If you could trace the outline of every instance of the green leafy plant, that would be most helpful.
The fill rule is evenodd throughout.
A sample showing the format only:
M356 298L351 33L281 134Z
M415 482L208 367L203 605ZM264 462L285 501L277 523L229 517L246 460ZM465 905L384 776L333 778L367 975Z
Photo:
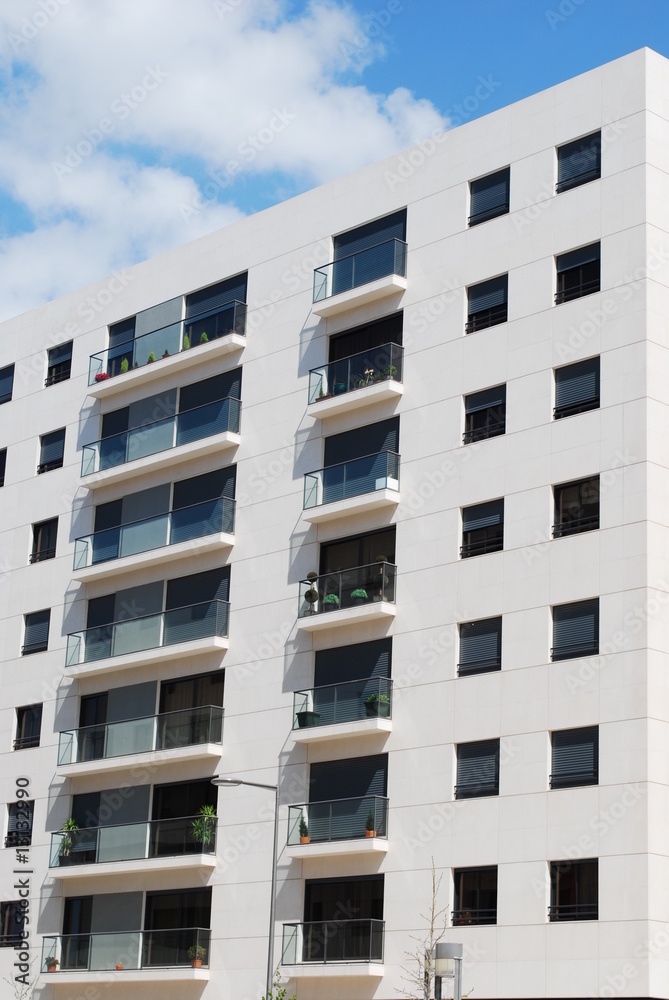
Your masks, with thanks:
M302 815L300 819L299 828L299 837L308 837L309 835L308 825L304 816Z
M374 831L375 827L375 819L373 810L370 807L367 817L365 825L365 830L370 832Z
M339 599L338 595L334 594L329 594L324 597L323 602L323 606L335 607L339 607Z
M73 817L69 817L60 829L60 831L66 834L61 840L59 848L59 856L69 856L73 847L74 835L79 829L79 825Z
M205 958L207 953L205 948L200 945L195 944L190 946L188 950L188 957L193 961L203 961Z
M297 1000L296 994L294 994L288 998L287 995L287 988L281 985L281 978L279 966L277 967L273 984L273 988L268 991L267 996L263 995L261 1000Z
M188 335L189 334L185 334L183 338L183 350L189 350L190 348L190 339Z
M368 597L367 591L363 588L357 588L352 591L350 595L352 599L363 599L367 601Z
M123 357L120 368L120 372L123 373L127 373L127 372L129 368L129 362L127 357Z
M200 808L198 817L192 821L191 834L193 840L204 848L210 847L214 840L217 815L214 805L204 805Z
M54 956L47 956L44 961L45 969L52 969L57 968L60 963L59 959Z
M397 373L397 367L393 365L389 365L389 366L383 369L383 375L388 378L394 378Z
M373 693L366 698L366 704L372 704L381 703L386 704L390 702L390 699L388 695L384 693L379 694Z
M206 332L202 332L200 339L200 344L204 344L209 342L209 340L208 336Z
M154 352L152 351L149 355L147 359L147 363L152 363L156 361L156 358Z

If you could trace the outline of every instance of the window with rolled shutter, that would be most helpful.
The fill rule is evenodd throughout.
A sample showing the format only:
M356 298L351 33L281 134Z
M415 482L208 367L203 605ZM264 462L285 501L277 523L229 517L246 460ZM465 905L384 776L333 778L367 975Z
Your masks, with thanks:
M464 558L500 550L503 546L504 500L499 499L468 507L463 509L463 541L460 555Z
M32 830L33 826L34 801L25 799L17 802L8 803L8 818L7 833L5 839L5 847L26 847L31 845Z
M600 243L598 242L556 256L557 285L554 303L559 304L596 292L600 290L600 276L601 254Z
M505 433L506 397L506 384L501 385L470 394L465 396L465 429L462 443L466 444L500 435Z
M507 321L508 289L508 275L505 274L468 287L468 317L466 325L466 333L472 333Z
M553 639L552 660L559 660L590 655L597 655L599 651L599 598L557 606L553 607Z
M457 774L455 792L456 799L479 797L499 794L499 777L500 743L499 739L493 739L457 745Z
M14 366L13 364L1 369L0 370L0 404L10 401L12 397L14 373Z
M24 636L24 643L21 651L23 656L46 650L48 645L48 640L50 617L50 609L47 609L25 615Z
M50 386L69 379L71 372L72 348L72 341L67 343L58 345L48 351L48 359L47 376L45 380L45 386Z
M470 182L470 206L469 227L474 226L509 212L510 166L494 173Z
M40 436L40 461L36 472L39 474L56 469L61 468L63 464L65 432L65 428Z
M575 787L598 783L598 726L580 728L552 732L551 743L552 747L550 785L551 789Z
M502 616L493 618L460 624L459 628L460 646L458 669L458 674L462 676L497 670L501 669Z
M598 131L587 136L577 139L558 147L557 152L558 172L556 192L559 193L601 177L601 132Z
M600 357L595 357L556 369L555 374L555 397L554 420L600 407Z

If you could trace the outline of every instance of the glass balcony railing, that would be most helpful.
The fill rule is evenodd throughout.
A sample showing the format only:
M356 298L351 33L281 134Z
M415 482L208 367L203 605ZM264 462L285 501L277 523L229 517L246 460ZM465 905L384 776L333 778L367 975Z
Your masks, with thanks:
M376 837L387 838L387 826L388 799L374 795L350 798L289 806L287 844L291 846L303 843L325 843Z
M216 816L193 816L75 830L61 831L52 834L49 867L55 867L87 865L193 854L215 854Z
M354 962L383 962L384 942L384 921L376 919L333 920L283 924L282 965L296 965L304 963Z
M66 653L66 667L115 656L125 655L160 647L207 638L228 636L229 612L229 601L214 600L86 629L67 636Z
M188 319L181 320L109 348L90 357L88 384L92 385L188 350L233 333L244 336L246 327L246 304L235 300L218 310L210 311Z
M193 505L92 533L75 540L74 570L80 570L101 563L218 533L234 534L235 501L225 497L220 497Z
M293 730L358 721L368 718L392 718L392 680L384 677L368 677L357 680L330 685L294 693L293 716Z
M223 708L209 705L164 713L157 715L83 727L59 733L58 764L65 765L204 744L222 744Z
M142 458L197 441L225 431L239 433L241 401L233 397L226 397L183 412L130 429L84 446L82 450L81 476L86 476Z
M402 382L403 356L403 348L397 344L389 343L310 370L308 402L312 403L390 380Z
M395 603L396 566L386 561L379 561L368 565L324 574L314 579L300 582L298 617L325 613L380 601Z
M406 276L407 243L394 238L369 248L356 252L314 270L313 302L317 303L329 297L352 289L390 275Z
M385 451L328 467L324 469L305 474L304 483L303 509L307 510L319 506L375 492L384 489L399 490L399 479L400 457L396 452Z
M190 927L164 930L115 931L94 933L44 936L42 947L42 968L48 970L51 962L57 962L62 971L91 971L132 970L155 967L187 967L199 960L203 968L208 966L211 930L206 928Z

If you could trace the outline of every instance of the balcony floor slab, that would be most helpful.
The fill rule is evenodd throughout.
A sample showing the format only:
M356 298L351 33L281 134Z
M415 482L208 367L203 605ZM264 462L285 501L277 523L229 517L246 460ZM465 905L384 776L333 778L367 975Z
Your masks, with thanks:
M285 856L306 861L312 858L320 858L377 854L385 854L388 850L388 839L379 837L362 837L351 840L293 845L288 845L285 849Z
M392 379L388 380L338 395L315 400L307 406L307 415L317 419L322 419L370 406L382 401L399 399L405 390L403 384Z
M320 505L303 510L303 520L316 524L323 523L348 516L360 514L369 511L395 506L399 503L400 495L397 489L383 488L373 492Z
M294 742L306 744L339 740L360 736L374 735L380 733L387 734L392 731L392 719L386 718L372 717L348 722L317 726L310 726L292 730L291 734Z
M66 676L77 677L89 677L139 666L161 663L171 660L187 658L214 652L224 653L229 647L229 638L208 637L188 642L176 643L172 645L155 647L150 649L72 665L65 667Z
M396 605L387 601L375 601L364 605L309 615L299 618L297 622L297 629L310 632L351 625L360 622L388 619L394 618L396 614Z
M344 962L334 962L323 964L311 964L307 963L294 965L281 965L282 978L306 979L341 978L382 978L385 974L384 964L369 962L350 963Z
M235 536L224 532L219 532L171 545L165 545L147 551L97 563L93 565L73 570L72 578L83 583L106 579L156 565L163 565L186 558L195 558L205 553L219 551L224 552L234 546Z
M312 312L321 317L329 317L356 308L361 305L387 298L393 296L401 296L407 287L407 279L398 275L391 274L368 283L328 297L312 304Z
M86 777L113 772L143 768L152 768L167 765L192 761L208 760L215 761L220 760L223 750L222 746L218 744L205 743L185 747L130 754L119 757L110 757L87 761L80 761L70 764L59 764L56 771L60 776L71 778Z
M217 856L208 854L185 854L178 856L169 856L146 859L140 859L75 865L75 864L49 867L48 872L52 878L60 880L85 879L93 877L116 876L131 874L142 875L158 871L168 876L171 872L215 869Z
M180 967L166 968L125 969L121 971L109 970L102 971L70 970L59 970L53 973L44 972L40 981L41 985L55 987L100 983L124 985L130 983L161 983L178 981L184 983L199 981L208 981L210 977L210 970L202 968Z

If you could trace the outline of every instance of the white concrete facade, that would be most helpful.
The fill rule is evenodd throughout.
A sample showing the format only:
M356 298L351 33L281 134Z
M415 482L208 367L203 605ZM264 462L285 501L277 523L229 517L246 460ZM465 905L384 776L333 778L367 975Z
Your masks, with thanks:
M273 817L272 794L250 788L218 789L216 862L203 855L94 865L56 878L49 868L49 839L72 813L72 796L230 775L279 786L281 809L274 963L280 964L282 924L303 922L306 881L383 875L383 962L285 962L284 983L302 1000L388 1000L396 994L430 902L431 858L443 876L439 904L455 908L454 869L497 867L496 923L448 926L446 940L465 943L464 987L478 998L669 997L669 686L666 673L669 651L669 443L661 424L669 408L669 62L646 48L5 323L0 327L0 369L15 364L12 399L0 407L0 449L7 448L5 482L0 492L0 804L17 802L16 780L26 778L35 807L30 860L30 956L43 1000L101 996L255 1000L264 993ZM64 898L211 887L211 940L205 969L41 970L43 936L63 934ZM142 754L113 763L58 765L59 733L77 729L82 696L217 670L225 673L223 744ZM81 571L73 571L74 539L94 531L94 506L233 464L237 469L235 537L213 535L211 542ZM230 566L230 635L66 666L66 636L85 628L88 600L221 567ZM101 416L120 407L237 368L242 368L240 430L142 460L93 480L80 475L82 447L101 438ZM107 349L109 324L248 271L246 337L169 359L88 388L89 356ZM382 843L287 846L288 806L308 801L310 765L387 753L388 838ZM314 688L314 652L392 637L393 722L350 723L293 732L293 693ZM303 511L303 474L324 468L323 439L399 415L401 477L374 502L341 500L334 517ZM396 526L396 601L298 619L300 582L318 568L321 544ZM330 337L403 310L402 390L359 389L349 409L337 397L308 401L309 370L327 363ZM406 208L407 275L312 303L313 269L333 261L333 236ZM550 920L550 862L598 858L597 920ZM550 789L552 732L598 725L599 783ZM599 654L551 661L553 607L599 598ZM552 538L554 485L600 475L599 528ZM493 738L500 741L499 793L456 800L456 747ZM458 677L458 624L502 616L502 669ZM600 357L600 407L555 420L555 368ZM556 255L600 242L601 290L556 305ZM504 549L461 559L463 508L504 497ZM557 147L601 130L601 177L556 195ZM506 384L506 433L463 446L466 394ZM468 287L508 273L508 321L465 335ZM510 166L510 211L470 228L470 181ZM51 608L48 650L22 657L25 614ZM14 750L18 707L43 704L39 747ZM29 565L33 524L58 516L56 557ZM41 435L66 427L63 467L36 476ZM48 348L73 340L71 378L45 388ZM0 901L18 900L16 850L0 848ZM0 950L0 977L16 975L14 950Z

